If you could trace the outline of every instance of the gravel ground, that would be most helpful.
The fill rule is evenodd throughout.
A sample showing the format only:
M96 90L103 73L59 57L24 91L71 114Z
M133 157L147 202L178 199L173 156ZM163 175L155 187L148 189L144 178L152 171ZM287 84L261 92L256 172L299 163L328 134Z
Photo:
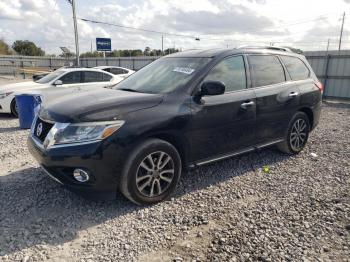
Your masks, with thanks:
M297 156L286 156L272 148L212 164L184 174L174 197L169 201L149 207L137 207L118 195L116 201L100 202L91 202L69 192L46 176L38 167L26 149L26 138L29 132L17 129L17 120L6 116L0 116L0 261L108 261L327 261L350 261L350 109L324 105L321 122L312 134L305 150ZM264 166L269 167L269 172L262 171Z

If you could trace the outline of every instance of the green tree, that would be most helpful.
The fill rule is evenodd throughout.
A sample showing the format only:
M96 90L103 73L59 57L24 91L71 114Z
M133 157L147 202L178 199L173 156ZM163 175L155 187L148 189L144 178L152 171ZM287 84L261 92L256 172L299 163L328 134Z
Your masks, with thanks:
M12 47L18 54L28 56L44 56L45 54L45 53L41 48L36 46L33 42L27 40L21 41L23 40L17 40L13 43Z
M144 52L140 49L126 49L122 50L114 50L111 52L106 52L106 57L130 57L143 56L144 54ZM79 56L83 58L92 57L103 57L103 53L102 52L95 51L93 52L89 52L83 53ZM152 50L148 47L147 51L148 55L159 55L161 54L161 50Z
M5 41L0 39L0 55L10 55L14 53L13 50L12 51L8 44L4 42Z
M161 56L162 52L160 49L156 50L158 49L154 49L150 52L150 56Z
M151 48L150 47L146 47L144 51L144 55L147 56L149 56L151 51Z
M180 51L178 49L170 48L165 50L164 51L164 55L166 55L178 52Z

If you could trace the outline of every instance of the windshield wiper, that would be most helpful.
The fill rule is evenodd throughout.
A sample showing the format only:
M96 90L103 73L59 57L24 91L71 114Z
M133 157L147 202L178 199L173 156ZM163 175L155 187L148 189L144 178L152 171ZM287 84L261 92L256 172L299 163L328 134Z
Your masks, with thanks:
M140 93L141 92L133 89L127 88L119 88L121 89L117 89L115 90L119 90L131 92L136 92Z

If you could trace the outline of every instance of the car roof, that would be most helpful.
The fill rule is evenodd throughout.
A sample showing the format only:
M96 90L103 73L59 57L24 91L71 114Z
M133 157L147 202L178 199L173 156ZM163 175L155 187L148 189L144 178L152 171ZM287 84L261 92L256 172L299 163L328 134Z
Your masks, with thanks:
M117 66L97 66L92 68L96 69L100 69L113 68L118 68L127 70L131 70L131 69L123 67Z
M58 70L66 72L83 71L90 71L97 72L101 72L114 76L116 76L110 73L97 68L85 68L79 67L81 68L66 68L58 69Z
M181 57L186 58L186 57L190 58L194 57L203 58L214 58L220 56L232 55L237 54L246 54L250 53L263 54L274 54L287 55L299 57L303 55L292 52L289 48L277 47L262 47L256 46L252 47L248 46L246 47L237 48L233 49L223 48L211 49L201 50L197 49L189 50L168 55L165 57Z
M208 49L204 50L198 49L191 49L193 50L188 50L168 55L165 57L204 57L211 58L228 51L228 49Z
M58 70L60 70L69 72L74 71L92 71L101 72L101 70L96 68L89 68L79 67L76 67L72 68L63 68Z

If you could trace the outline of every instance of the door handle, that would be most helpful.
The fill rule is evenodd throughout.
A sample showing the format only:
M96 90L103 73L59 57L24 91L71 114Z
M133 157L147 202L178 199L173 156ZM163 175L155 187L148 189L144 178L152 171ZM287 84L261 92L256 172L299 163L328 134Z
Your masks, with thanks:
M296 97L300 94L297 92L291 92L289 95L289 97L294 98L292 97Z
M245 102L241 104L241 108L246 109L249 107L253 106L255 103L252 101L248 102Z

